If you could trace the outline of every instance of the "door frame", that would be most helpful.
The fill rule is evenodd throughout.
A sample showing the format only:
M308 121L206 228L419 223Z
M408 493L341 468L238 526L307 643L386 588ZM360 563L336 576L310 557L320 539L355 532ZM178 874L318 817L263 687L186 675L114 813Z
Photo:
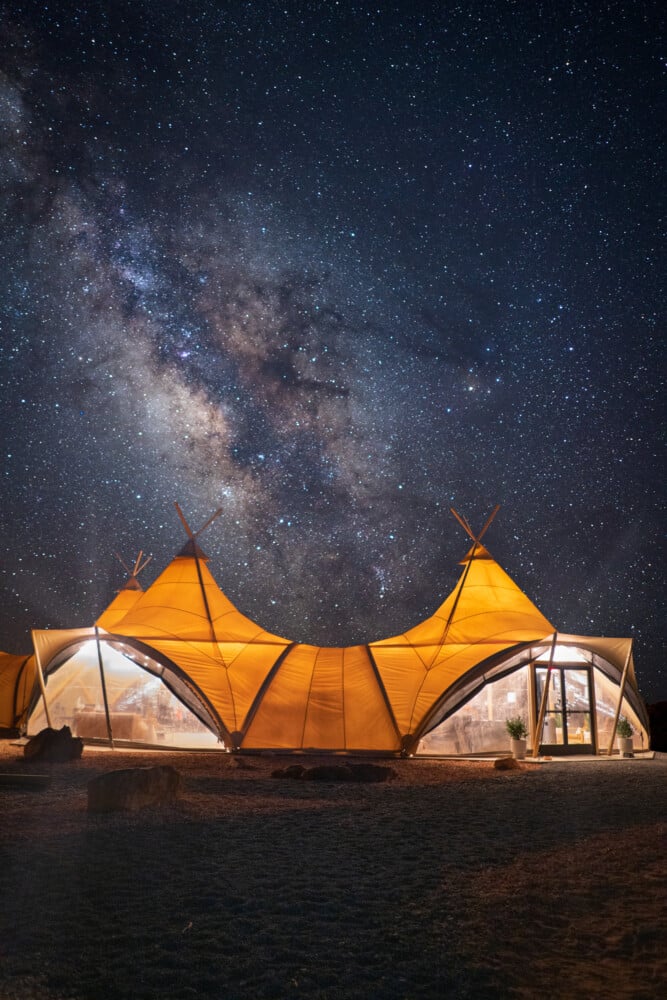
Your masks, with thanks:
M568 742L568 729L567 725L569 713L566 704L561 710L563 717L563 736L564 740L563 744L539 743L539 755L550 756L578 756L585 755L595 756L597 752L597 737L594 680L592 664L579 662L553 664L550 669L553 674L558 671L561 687L561 692L565 692L565 673L569 670L575 670L586 673L588 680L589 706L588 711L590 721L591 743L582 743ZM546 672L549 668L549 663L534 661L531 665L531 673L532 703L534 715L534 723L536 727L539 714L538 678L538 671Z

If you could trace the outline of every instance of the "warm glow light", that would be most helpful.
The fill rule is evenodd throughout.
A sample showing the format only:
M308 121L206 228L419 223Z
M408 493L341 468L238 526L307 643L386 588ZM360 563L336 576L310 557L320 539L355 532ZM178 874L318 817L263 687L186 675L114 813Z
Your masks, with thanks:
M569 646L557 643L554 652L553 659L553 663L558 664L589 663L589 658L585 652L579 649ZM548 647L536 657L536 662L542 664L548 664L551 659L551 648Z

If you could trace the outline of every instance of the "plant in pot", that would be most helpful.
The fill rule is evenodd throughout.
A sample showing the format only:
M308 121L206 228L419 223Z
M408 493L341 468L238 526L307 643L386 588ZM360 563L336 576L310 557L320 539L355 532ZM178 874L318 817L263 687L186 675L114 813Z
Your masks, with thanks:
M618 721L616 727L616 732L620 757L632 755L633 747L633 739L632 741L633 731L632 726L626 717L621 716Z
M510 737L510 748L515 759L524 759L526 752L528 730L524 720L520 715L506 720L506 729Z

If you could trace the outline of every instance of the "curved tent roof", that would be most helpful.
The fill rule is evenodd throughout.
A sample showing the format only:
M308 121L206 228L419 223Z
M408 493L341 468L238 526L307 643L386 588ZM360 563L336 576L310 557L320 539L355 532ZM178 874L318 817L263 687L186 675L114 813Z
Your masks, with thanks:
M208 569L207 558L198 546L188 543L136 602L127 614L113 629L114 634L127 637L141 644L147 652L156 651L187 675L217 713L226 743L234 742L231 735L239 730L255 696L278 658L290 644L288 640L267 632L240 612L221 590Z
M554 628L482 545L474 544L463 560L464 569L454 590L432 616L402 635L372 643L370 648L393 704L399 709L398 721L405 736L419 734L434 704L450 686L473 666L517 645L553 634Z
M189 543L138 600L113 630L117 636L125 636L168 659L192 680L219 715L225 741L237 748L396 751L419 735L431 708L450 684L476 663L513 646L551 635L553 627L482 546L476 544L463 561L464 569L458 585L436 613L406 633L366 645L347 647L320 647L297 643L267 632L239 612L219 588L199 547Z
M221 590L207 566L208 560L181 514L190 539L150 587L138 593L125 614L117 620L101 615L96 629L34 632L35 650L46 673L64 659L65 647L95 635L154 673L169 670L188 688L188 699L200 702L199 718L213 720L227 748L246 749L357 751L393 753L411 749L471 689L484 683L485 674L531 654L530 650L550 642L556 630L474 536L457 584L435 613L404 633L370 643L346 647L320 647L294 642L269 632L241 613ZM558 636L559 643L570 641L607 661L618 674L628 656L627 640ZM631 662L627 682L637 691Z

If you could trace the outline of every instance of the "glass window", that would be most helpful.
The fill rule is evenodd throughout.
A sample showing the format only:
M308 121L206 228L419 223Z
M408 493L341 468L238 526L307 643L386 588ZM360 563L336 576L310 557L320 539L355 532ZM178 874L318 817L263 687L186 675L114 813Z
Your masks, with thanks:
M552 657L550 645L537 655L536 662L543 663L553 662L553 664L570 664L580 662L589 663L589 657L585 650L578 649L561 643L557 643Z
M549 682L549 686L541 739L542 744L555 745L563 745L565 741L563 719L563 701L560 670L556 669L551 671ZM536 689L538 712L543 698L547 675L547 670L539 667L536 671Z
M589 670L568 666L551 669L549 687L541 739L541 744L549 746L560 746L578 744L592 744L591 712L589 680ZM537 711L539 712L547 677L547 670L541 667L536 670Z
M173 694L160 678L139 666L111 646L104 644L102 649L105 683L113 736L114 740L187 748L207 747L220 748L218 738ZM48 705L52 724L56 729L68 724L73 734L85 738L109 739L96 642L87 642L65 663L45 678ZM34 735L48 724L41 698L28 722L28 733Z
M619 692L619 685L611 680L600 670L596 668L594 672L594 680L596 696L596 719L598 735L598 744L601 751L607 751L611 739ZM648 749L648 735L627 700L623 698L620 714L628 719L633 729L633 746L638 749Z
M506 719L520 714L529 725L528 694L528 667L522 667L514 672L487 683L475 696L420 741L417 754L467 754L508 751L509 739L505 726Z

